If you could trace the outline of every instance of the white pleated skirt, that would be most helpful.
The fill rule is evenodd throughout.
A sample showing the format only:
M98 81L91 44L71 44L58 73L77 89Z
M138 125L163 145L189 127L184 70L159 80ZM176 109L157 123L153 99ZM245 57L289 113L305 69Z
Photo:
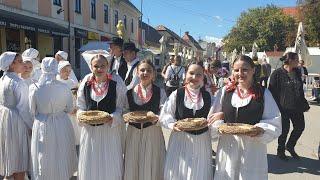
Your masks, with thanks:
M9 176L15 173L28 171L30 167L30 137L27 126L18 114L17 110L13 110L3 106L0 106L0 175L5 176Z
M80 143L80 133L81 127L80 127L76 117L76 115L69 115L69 117L71 121L74 132L75 138L75 145L79 145Z
M78 171L78 180L122 180L123 176L123 154L121 140L121 126L119 126L112 128L107 124L99 126L95 126L85 125L81 128L80 145L80 153Z
M128 124L126 139L125 164L125 171L124 180L163 180L164 169L165 153L165 144L163 135L161 127L155 125L147 127L148 128L138 129Z
M38 180L67 180L72 177L77 168L77 158L75 146L75 140L73 128L70 119L66 113L61 113L54 115L49 115L47 119L40 121L36 119L34 123L32 133L31 148L31 152L33 168L33 179Z
M211 140L210 139L209 131L208 131L199 135L194 135L184 132L172 132L170 138L166 158L164 174L164 179L167 180L213 180L213 168Z

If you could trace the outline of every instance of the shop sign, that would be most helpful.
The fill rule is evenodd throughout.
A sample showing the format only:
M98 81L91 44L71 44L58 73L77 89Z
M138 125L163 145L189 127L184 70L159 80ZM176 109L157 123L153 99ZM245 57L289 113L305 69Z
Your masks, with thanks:
M93 40L99 40L100 36L98 33L92 32L88 32L88 39Z

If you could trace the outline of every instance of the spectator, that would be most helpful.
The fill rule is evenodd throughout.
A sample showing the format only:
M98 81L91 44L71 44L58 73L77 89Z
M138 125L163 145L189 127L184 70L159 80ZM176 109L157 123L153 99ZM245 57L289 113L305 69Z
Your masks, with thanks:
M261 76L260 84L266 87L267 87L268 79L271 73L271 66L267 61L266 59L263 59L263 61L261 65L261 72L262 70L261 74L262 78Z
M306 67L304 66L304 62L305 61L301 60L300 59L299 64L298 66L301 72L301 77L304 84L306 83L306 77L308 76L308 72Z

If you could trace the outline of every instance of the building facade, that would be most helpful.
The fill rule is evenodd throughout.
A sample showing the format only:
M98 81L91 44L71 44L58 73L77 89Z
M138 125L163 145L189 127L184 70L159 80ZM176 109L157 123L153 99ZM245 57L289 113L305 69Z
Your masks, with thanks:
M40 58L47 56L52 56L59 50L63 50L69 53L69 59L77 75L80 68L80 53L79 49L89 41L109 41L113 36L117 36L116 30L116 26L119 20L122 20L124 24L126 37L132 41L138 44L138 33L139 19L141 15L140 11L128 0L0 0L0 48L1 52L10 50L11 51L21 52L30 47L38 49L40 53Z

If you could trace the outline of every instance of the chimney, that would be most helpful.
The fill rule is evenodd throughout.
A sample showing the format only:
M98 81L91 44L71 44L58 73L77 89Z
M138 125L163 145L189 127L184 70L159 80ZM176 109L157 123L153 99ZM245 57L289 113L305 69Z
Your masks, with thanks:
M189 35L189 31L187 31L186 30L185 35Z

